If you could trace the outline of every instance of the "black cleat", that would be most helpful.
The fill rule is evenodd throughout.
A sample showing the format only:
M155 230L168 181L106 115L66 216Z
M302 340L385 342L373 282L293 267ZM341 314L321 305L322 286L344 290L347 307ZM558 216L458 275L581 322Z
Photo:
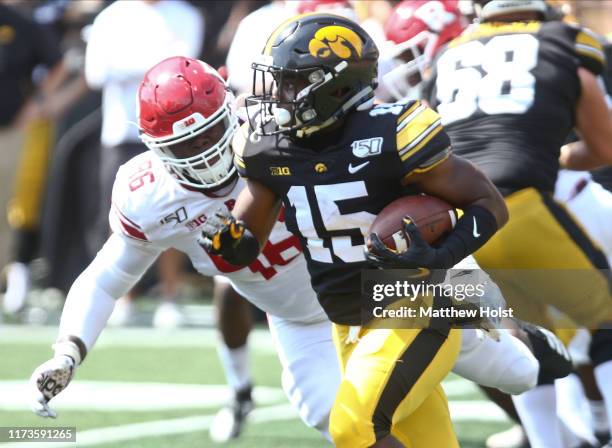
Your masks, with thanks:
M531 344L533 353L540 365L540 369L538 377L538 384L549 384L556 379L568 376L573 370L573 365L571 357L561 340L552 332L542 327L522 321L517 320L518 325L527 335Z
M605 431L607 432L595 432L595 436L596 438L600 443L603 447L601 448L612 448L612 443L611 436L609 431Z
M210 431L210 438L215 442L220 443L224 443L239 437L248 414L253 410L254 406L252 398L252 386L249 385L245 388L236 392L233 402L219 411L215 416L211 424Z

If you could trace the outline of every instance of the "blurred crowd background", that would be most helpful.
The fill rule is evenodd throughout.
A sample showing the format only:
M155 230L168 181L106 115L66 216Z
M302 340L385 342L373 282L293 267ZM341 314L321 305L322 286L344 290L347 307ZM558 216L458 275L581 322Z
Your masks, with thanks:
M0 258L3 319L43 323L49 317L37 307L26 306L33 300L52 297L47 307L60 309L64 295L74 280L93 258L108 235L108 214L114 177L119 165L146 149L138 138L135 95L140 79L152 65L169 56L182 55L199 58L220 69L237 95L250 92L251 86L250 57L261 50L270 32L283 20L297 13L331 8L360 22L377 41L384 41L383 25L397 2L384 0L366 1L297 1L93 0L0 0L0 215ZM134 297L143 294L161 299L152 321L158 326L175 326L186 323L176 304L199 295L206 296L207 283L200 279L196 289L188 288L198 276L191 275L189 264L179 252L167 252L136 289L117 306L114 318L117 323L127 323ZM553 1L570 17L604 36L612 30L612 1L602 0ZM25 313L27 308L38 309L38 313ZM469 10L471 1L460 1Z

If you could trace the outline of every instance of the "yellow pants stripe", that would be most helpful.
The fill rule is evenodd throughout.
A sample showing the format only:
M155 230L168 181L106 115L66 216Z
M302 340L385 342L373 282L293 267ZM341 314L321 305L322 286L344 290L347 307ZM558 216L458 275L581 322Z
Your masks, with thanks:
M549 317L548 307L552 306L570 318L576 324L593 330L608 322L612 322L612 302L609 279L604 270L596 269L606 263L599 250L563 206L555 202L553 198L532 188L528 188L514 193L506 198L510 216L508 223L474 254L480 266L487 271L500 288L509 306L517 317L550 328L558 328Z
M546 194L539 192L543 203L561 226L563 227L569 236L582 251L596 269L609 269L607 258L603 251L594 244L594 243L566 209L561 204L556 202L553 198Z
M447 448L459 447L450 420L446 399L439 384L453 367L460 348L461 335L458 330L451 330L446 337L441 333L431 329L362 329L359 342L351 344L344 343L350 328L340 325L334 325L334 341L341 363L342 379L330 417L330 430L335 446L339 448L366 448L390 433L407 447L424 448L443 446Z
M400 403L408 396L414 385L418 382L441 348L447 337L434 330L426 329L420 331L398 359L387 380L373 414L374 433L377 441L389 434L395 412L399 407ZM409 364L410 368L405 367Z

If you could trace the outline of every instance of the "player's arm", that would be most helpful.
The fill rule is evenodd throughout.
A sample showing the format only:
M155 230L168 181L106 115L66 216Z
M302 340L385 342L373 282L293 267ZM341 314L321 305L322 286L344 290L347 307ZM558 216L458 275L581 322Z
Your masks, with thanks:
M465 211L472 207L476 207L488 211L494 218L497 229L502 227L508 221L508 211L503 198L492 182L473 164L467 160L451 154L444 162L424 173L416 173L406 177L406 183L415 184L420 191L445 200L450 204Z
M508 219L508 214L503 198L488 178L473 165L467 161L451 154L450 139L443 129L440 116L434 111L418 101L407 106L407 110L400 114L397 123L396 143L403 176L402 183L415 185L418 190L445 200L455 207L463 209L463 215L440 247L432 247L423 240L415 224L408 219L405 220L405 230L410 240L410 244L406 252L396 253L387 249L376 235L370 235L371 247L366 256L372 263L381 267L413 268L420 267L444 269L451 267L482 246Z
M373 252L367 256L369 260L380 267L403 268L412 268L423 267L435 269L443 269L450 268L466 257L480 248L508 219L508 213L503 198L495 187L485 175L469 162L451 154L447 159L426 172L409 175L406 179L407 183L415 184L421 191L445 200L454 206L463 209L463 215L458 221L453 230L439 247L432 247L423 240L416 225L409 220L405 220L405 230L410 240L409 248L404 253L395 253L386 248L378 237L372 237Z
M278 217L280 206L280 200L274 192L258 181L246 179L246 185L240 194L231 213L226 209L219 210L212 219L208 219L203 227L200 243L209 253L220 256L230 263L239 266L248 265L256 259L267 240Z
M576 170L589 170L612 164L612 116L607 106L604 93L594 73L582 67L577 70L581 86L581 92L576 111L576 126L582 140L564 146L561 151L560 162L564 168Z
M37 368L32 375L30 381L37 396L32 408L39 416L56 418L56 414L48 405L49 401L67 387L74 374L74 370L84 359L93 346L112 313L116 299L124 295L130 290L159 255L159 251L130 241L113 233L92 262L75 281L69 291L62 313L58 338L54 346L54 357Z

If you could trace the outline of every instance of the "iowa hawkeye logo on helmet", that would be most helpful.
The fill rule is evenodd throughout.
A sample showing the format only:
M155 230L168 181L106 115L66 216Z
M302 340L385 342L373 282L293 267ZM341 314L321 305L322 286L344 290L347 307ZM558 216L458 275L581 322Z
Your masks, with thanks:
M321 28L317 30L313 38L309 43L309 49L311 56L319 58L326 58L333 54L342 59L356 58L360 58L362 53L362 43L360 37L352 30L342 26L338 26L334 25Z

